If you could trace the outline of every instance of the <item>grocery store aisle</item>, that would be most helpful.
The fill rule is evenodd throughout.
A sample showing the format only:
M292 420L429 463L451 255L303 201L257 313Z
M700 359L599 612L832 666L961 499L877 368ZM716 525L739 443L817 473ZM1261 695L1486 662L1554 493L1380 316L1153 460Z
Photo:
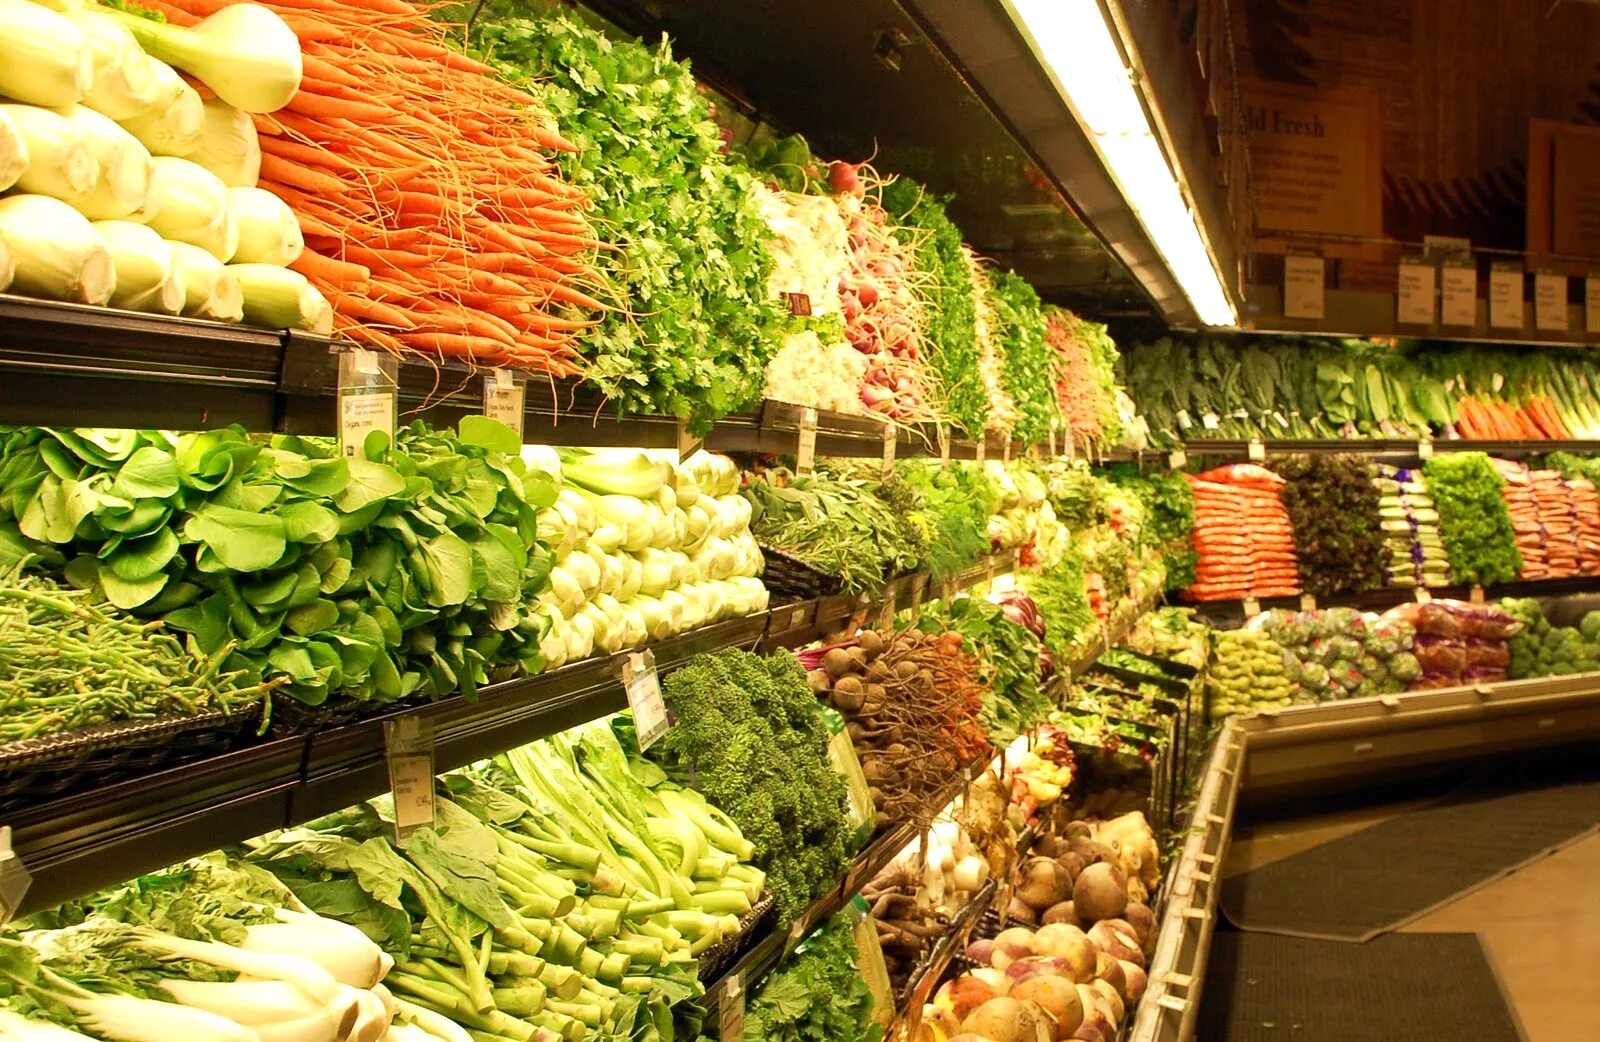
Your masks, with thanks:
M1404 927L1404 933L1475 933L1480 937L1500 977L1501 983L1531 1042L1583 1042L1600 1039L1600 917L1600 835L1592 835L1546 858L1541 859ZM1413 800L1239 826L1223 873L1230 876L1265 865L1421 806L1426 800Z

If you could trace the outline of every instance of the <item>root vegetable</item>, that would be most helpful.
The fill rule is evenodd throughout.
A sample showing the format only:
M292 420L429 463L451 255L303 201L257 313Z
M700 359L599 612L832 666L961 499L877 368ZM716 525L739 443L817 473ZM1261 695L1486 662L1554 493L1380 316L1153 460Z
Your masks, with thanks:
M1131 927L1121 920L1102 920L1089 930L1088 938L1097 949L1117 959L1132 962L1138 965L1145 965L1145 956Z
M1096 979L1108 982L1121 994L1126 994L1126 977L1122 969L1122 965L1128 965L1102 952L1096 952L1094 975Z
M965 951L965 956L974 963L985 964L990 962L994 949L994 943L992 939L980 939L969 944Z
M983 1004L963 1021L962 1030L996 1042L1036 1042L1041 1022L1048 1026L1048 1019L1037 1004L1027 1003L1008 997L997 997Z
M831 677L838 678L854 670L856 662L848 650L841 648L833 648L823 656L823 668Z
M1065 869L1074 882L1087 865L1087 860L1080 854L1067 850L1054 856L1056 862Z
M1119 916L1127 906L1127 879L1116 865L1106 862L1099 862L1090 865L1079 874L1071 889L1071 897L1080 918L1086 921L1096 921ZM1049 862L1060 871L1065 874L1056 862Z
M809 671L807 675L808 682L813 691L822 694L830 690L831 678L826 669L818 668Z
M1043 910L1063 901L1073 894L1073 881L1058 863L1048 858L1029 858L1023 867L1020 882L1016 890L1017 897L1036 910Z
M1018 897L1013 897L1007 907L1006 914L1007 919L1031 925L1037 925L1038 921L1036 910Z
M1034 1002L1044 1009L1053 1021L1051 1037L1056 1040L1068 1039L1082 1022L1083 1012L1081 1001L1074 984L1066 979L1050 976L1039 976L1024 981L1014 986L1009 996L1018 1000Z
M1023 927L1015 927L1002 931L994 940L993 952L990 962L994 968L1003 971L1013 962L1036 954L1033 931Z
M990 983L974 975L964 975L945 982L938 990L934 999L934 1004L958 1020L964 1020L976 1009L1000 995Z
M1137 1003L1147 987L1147 974L1143 968L1134 963L1118 961L1125 978L1125 985L1123 993L1126 1002L1130 1004Z
M1148 950L1156 933L1156 922L1153 912L1147 905L1140 903L1129 903L1123 911L1122 917L1130 926L1138 939L1141 947Z
M1125 1015L1126 1009L1119 991L1107 980L1097 978L1089 984L1109 1010L1109 1015L1113 1023L1120 1024Z
M1092 978L1096 963L1095 957L1096 951L1091 939L1075 926L1064 924L1052 924L1041 927L1033 939L1034 950L1040 954L1062 959L1070 968L1069 976L1075 981L1086 981Z
M1044 925L1061 924L1076 926L1081 928L1082 924L1076 915L1074 901L1065 901L1052 906L1046 910L1041 920Z

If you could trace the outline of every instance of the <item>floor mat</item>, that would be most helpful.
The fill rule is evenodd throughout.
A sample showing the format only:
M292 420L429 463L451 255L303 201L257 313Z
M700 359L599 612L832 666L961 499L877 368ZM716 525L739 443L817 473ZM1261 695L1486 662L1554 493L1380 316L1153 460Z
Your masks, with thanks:
M1525 1037L1476 934L1393 934L1364 945L1221 929L1213 934L1199 1018L1196 1042L1411 1042L1525 1042Z
M1224 880L1221 903L1228 920L1243 930L1349 941L1364 941L1405 924L1536 859L1546 856L1600 828L1600 779L1591 772L1584 779L1524 777L1475 783L1431 805L1410 811L1363 830Z

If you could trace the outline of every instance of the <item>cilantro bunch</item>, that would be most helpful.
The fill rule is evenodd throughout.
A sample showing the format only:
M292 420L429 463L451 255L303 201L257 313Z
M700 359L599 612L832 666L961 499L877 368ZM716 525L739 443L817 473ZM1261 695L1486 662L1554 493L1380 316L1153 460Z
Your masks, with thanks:
M989 299L993 313L991 327L1004 352L1003 383L1020 414L1013 431L1016 438L1025 444L1045 442L1060 412L1055 390L1055 354L1046 341L1046 327L1042 305L1038 294L1026 280L1010 271L994 274L990 280Z
M1385 583L1391 554L1381 528L1379 493L1365 460L1354 455L1296 456L1286 458L1276 465L1277 472L1287 480L1282 499L1290 517L1302 583L1306 593L1320 596L1377 589Z
M662 691L675 723L646 754L677 782L694 787L731 818L755 848L755 862L767 875L767 887L776 899L780 920L786 923L797 917L811 900L837 884L848 863L844 783L828 759L829 735L818 713L818 703L797 660L787 652L768 658L737 650L699 656L666 677Z
M1437 456L1427 461L1423 469L1428 488L1438 510L1440 531L1455 582L1488 586L1514 580L1523 566L1509 512L1502 494L1502 481L1485 453L1471 452Z
M563 135L581 149L557 158L563 177L586 190L592 205L589 217L615 248L600 250L597 263L622 304L582 337L588 378L612 399L620 412L674 415L702 433L718 418L761 399L766 364L779 345L786 320L766 290L773 263L767 244L769 232L757 208L754 177L724 156L721 134L687 66L674 61L667 43L615 42L564 13L535 17L493 16L480 20L470 42L509 78L530 81L558 122Z

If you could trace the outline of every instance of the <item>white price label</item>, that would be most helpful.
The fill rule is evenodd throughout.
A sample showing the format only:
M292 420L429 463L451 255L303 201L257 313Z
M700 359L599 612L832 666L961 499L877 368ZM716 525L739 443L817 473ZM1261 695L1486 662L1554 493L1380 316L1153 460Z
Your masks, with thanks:
M525 385L513 377L509 370L495 369L485 379L483 398L484 416L509 426L521 439L524 429L525 405Z
M1481 605L1485 603L1486 596L1484 587L1480 585L1474 584L1469 591L1469 602L1476 605Z
M394 809L397 840L403 843L419 828L434 826L436 812L434 786L434 754L431 722L415 714L384 721L386 753Z
M1535 277L1535 323L1538 330L1566 332L1569 328L1569 319L1567 295L1568 291L1568 281L1565 275L1554 272L1538 272Z
M1184 449L1175 449L1169 453L1168 460L1169 469L1176 470L1181 469L1187 464L1188 460L1187 454Z
M1477 325L1477 269L1470 261L1463 265L1449 264L1441 269L1442 301L1441 323L1446 326L1471 328Z
M987 446L986 445L987 439L986 435L980 435L975 444L975 460L978 465L982 466L986 459Z
M882 472L886 475L891 473L895 464L897 451L898 429L893 423L885 423L882 436Z
M4 926L14 917L31 885L31 875L21 859L14 851L12 844L12 829L8 826L0 828L0 926Z
M723 990L718 1012L719 1028L719 1037L722 1042L742 1042L745 1033L746 1001L743 974L736 971L730 975Z
M1246 618L1252 618L1261 613L1261 609L1259 601L1254 597L1248 597L1243 600L1242 608Z
M364 375L373 376L381 375L381 367L378 355L375 351L357 347L348 349L356 372Z
M1431 591L1426 586L1419 586L1414 589L1414 599L1416 603L1424 605L1431 604L1433 599Z
M796 472L802 474L810 473L814 469L817 434L817 409L805 406L801 411L796 458Z
M1585 332L1593 334L1600 333L1600 275L1588 275L1585 280Z
M1253 462L1263 462L1266 458L1266 449L1264 443L1258 439L1251 439L1248 445L1248 458Z
M1303 612L1315 612L1317 609L1317 600L1314 595L1306 594L1301 596L1300 601L1300 610Z
M646 750L668 730L670 725L663 698L653 652L648 649L627 654L622 663L622 679L633 718L640 751Z
M1322 257L1290 254L1285 256L1284 297L1284 315L1289 318L1322 319L1325 313L1325 263Z
M1220 415L1209 411L1202 416L1202 426L1208 430L1217 430L1220 426Z
M339 397L340 417L339 437L342 455L349 457L364 456L364 446L368 433L381 430L392 441L396 425L397 411L396 396L392 390L373 389L342 392Z
M1412 261L1402 261L1399 266L1397 301L1397 322L1403 324L1431 326L1436 320L1437 270L1430 264Z
M1193 426L1193 420L1188 411L1184 409L1179 409L1176 415L1180 428L1187 429Z
M1434 446L1432 440L1428 439L1423 439L1418 442L1417 452L1418 458L1425 461L1431 459L1434 454Z
M1495 328L1510 329L1521 329L1524 325L1524 273L1520 268L1512 269L1498 267L1490 272L1490 325Z
M803 607L796 607L791 614L791 628L797 628L805 624L807 616L807 609Z

